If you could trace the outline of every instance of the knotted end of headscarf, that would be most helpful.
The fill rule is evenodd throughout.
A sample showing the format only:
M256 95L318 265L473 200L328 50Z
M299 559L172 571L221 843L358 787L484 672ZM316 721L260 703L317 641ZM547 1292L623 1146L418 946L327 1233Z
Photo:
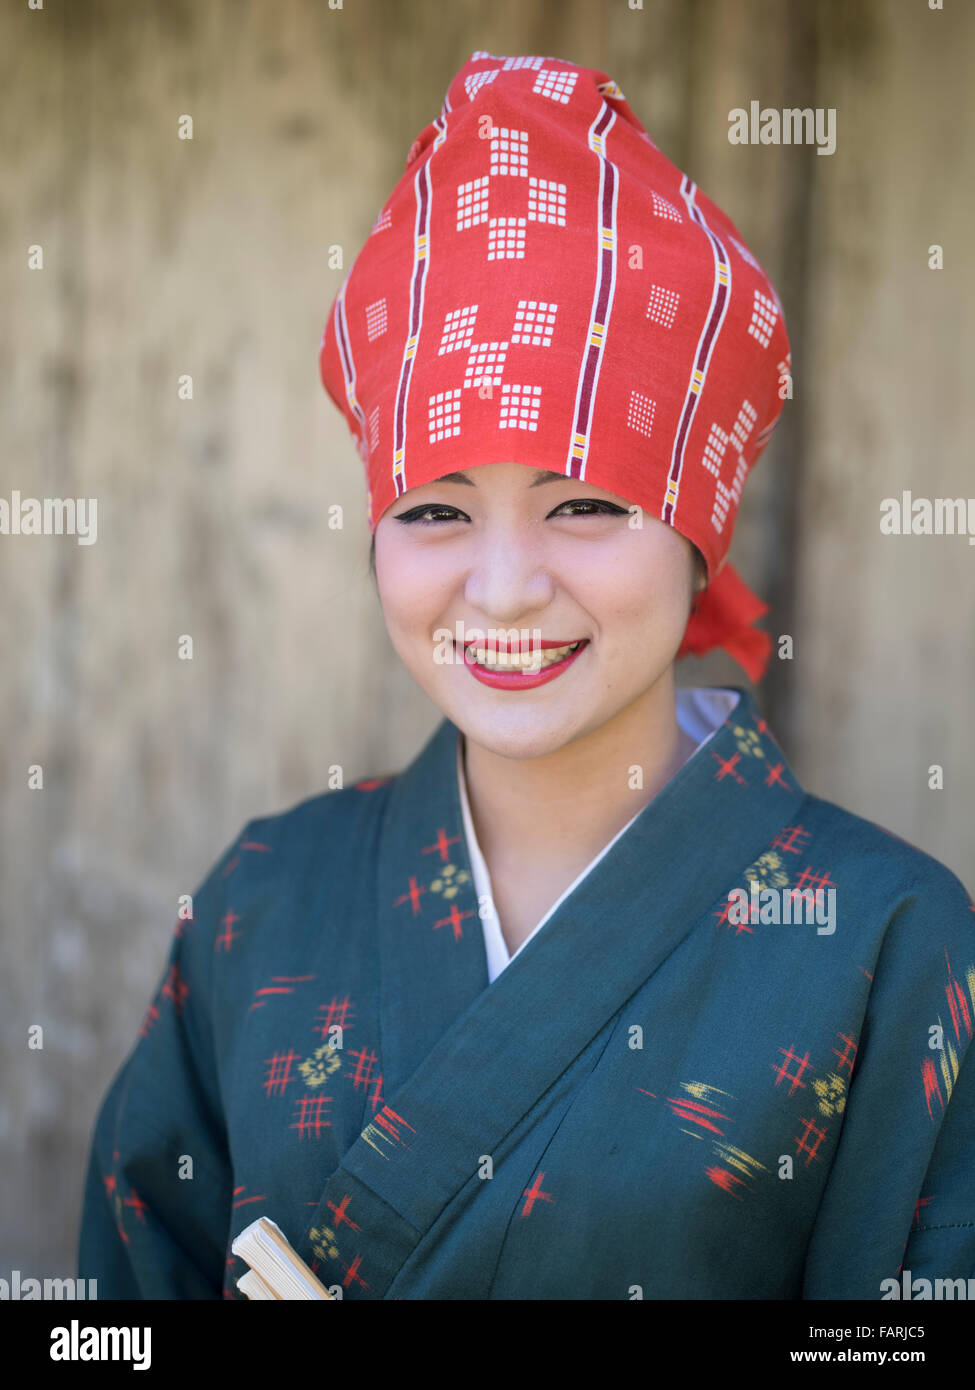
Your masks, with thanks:
M725 564L714 579L698 598L687 625L677 658L690 654L701 655L716 648L723 648L742 668L753 682L759 682L765 671L773 649L770 635L753 624L768 611L768 607L745 583L731 564Z

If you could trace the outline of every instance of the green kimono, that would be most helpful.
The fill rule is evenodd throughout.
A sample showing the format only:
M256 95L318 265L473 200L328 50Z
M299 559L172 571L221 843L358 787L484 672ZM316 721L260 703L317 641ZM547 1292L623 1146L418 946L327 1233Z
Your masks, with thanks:
M97 1279L100 1298L242 1298L231 1241L256 1216L269 1215L330 1288L351 1299L881 1299L904 1280L975 1278L975 1059L967 1059L975 1017L975 911L967 891L947 868L883 830L804 791L748 695L633 822L491 985L456 780L458 728L445 719L405 772L314 797L282 814L250 821L195 894L192 920L178 923L167 968L136 1044L106 1096L95 1127L82 1222L78 1275Z

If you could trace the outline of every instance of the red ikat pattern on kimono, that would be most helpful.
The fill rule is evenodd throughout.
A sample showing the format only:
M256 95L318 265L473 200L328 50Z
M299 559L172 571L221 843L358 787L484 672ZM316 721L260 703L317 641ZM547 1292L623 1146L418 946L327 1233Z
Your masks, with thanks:
M552 1193L542 1189L541 1184L546 1172L540 1171L536 1176L531 1185L522 1192L522 1196L526 1199L520 1213L522 1219L530 1216L536 1202L554 1203L555 1199Z
M924 1100L929 1118L935 1123L940 1120L951 1097L961 1064L960 1050L967 1047L972 1038L975 1015L975 963L970 963L964 971L964 983L954 974L947 949L945 955L946 974L943 986L948 1022L946 1027L941 1013L937 1017L937 1033L929 1036L929 1055L921 1061L921 1072Z
M294 994L297 985L315 980L316 975L288 976L275 976L270 976L270 984L257 988L249 1010L251 1012L264 1007L276 997Z
M455 942L463 938L463 922L478 915L474 908L462 908L453 900L463 894L471 894L473 883L469 872L452 861L449 856L450 845L463 842L460 834L449 835L445 827L438 827L430 843L420 847L420 854L437 854L440 862L426 884L415 874L409 875L403 892L393 899L392 907L399 908L408 903L413 917L421 917L427 905L423 900L429 894L431 904L437 900L448 908L446 915L436 916L430 925L434 931L448 927Z

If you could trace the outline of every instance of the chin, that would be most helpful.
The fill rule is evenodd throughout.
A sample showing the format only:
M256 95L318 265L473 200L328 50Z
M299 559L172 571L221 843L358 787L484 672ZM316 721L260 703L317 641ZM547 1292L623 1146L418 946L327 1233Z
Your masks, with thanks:
M537 721L533 727L516 728L500 727L503 721L468 719L461 721L457 719L452 720L461 729L468 741L481 747L496 756L517 761L539 758L555 753L571 741L572 735L567 736L564 728L552 729L540 728Z
M531 708L502 707L493 711L438 701L443 714L455 724L469 741L497 756L517 760L538 758L553 754L605 722L602 718L594 719L579 713L553 709L546 711L536 704ZM513 701L515 697L504 697Z

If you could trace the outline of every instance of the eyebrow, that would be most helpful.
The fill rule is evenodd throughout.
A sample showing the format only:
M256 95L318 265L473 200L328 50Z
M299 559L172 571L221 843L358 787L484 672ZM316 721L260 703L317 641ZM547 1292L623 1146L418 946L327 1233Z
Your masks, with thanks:
M572 480L566 475L545 470L536 470L534 480L529 486L533 488L539 486L563 480ZM453 482L473 486L477 486L472 480L461 472L453 472L438 478L436 482Z

